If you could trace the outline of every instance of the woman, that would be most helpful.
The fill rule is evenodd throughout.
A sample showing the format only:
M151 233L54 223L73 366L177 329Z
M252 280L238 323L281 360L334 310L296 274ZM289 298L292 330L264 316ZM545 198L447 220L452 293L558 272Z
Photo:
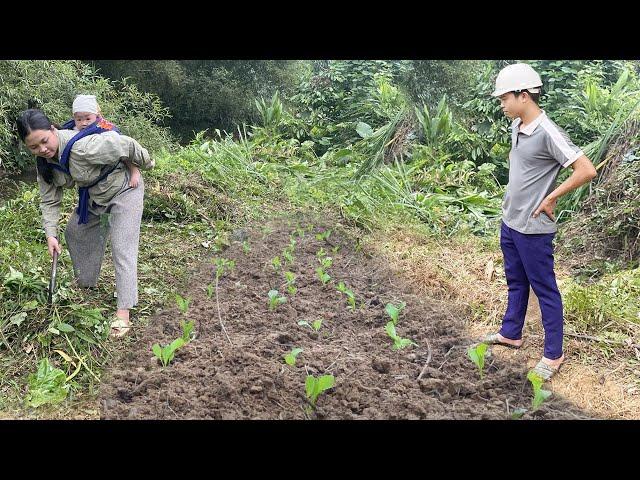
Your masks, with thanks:
M38 157L38 173L37 178L41 195L40 207L49 253L62 252L58 237L58 224L64 189L76 185L80 188L81 198L80 206L69 220L65 232L65 239L68 246L76 278L80 287L87 288L96 286L106 246L107 233L110 238L115 274L117 298L117 310L111 325L111 336L122 337L130 330L129 310L137 304L137 262L140 227L143 208L144 184L141 178L137 189L129 186L129 173L123 161L129 161L143 169L153 168L154 164L147 151L134 139L113 131L89 135L72 140L78 131L56 129L41 110L30 109L21 113L17 121L18 132L21 139L32 153Z

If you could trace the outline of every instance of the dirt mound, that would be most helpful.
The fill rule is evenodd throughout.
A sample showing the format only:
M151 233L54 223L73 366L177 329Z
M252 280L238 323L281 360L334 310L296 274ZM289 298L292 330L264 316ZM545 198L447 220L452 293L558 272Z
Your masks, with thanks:
M466 354L466 348L473 340L464 337L460 312L441 310L410 291L386 265L356 250L354 241L331 222L312 225L307 221L297 223L280 221L263 228L247 229L233 244L219 256L236 262L235 268L219 280L220 313L233 346L228 341L219 323L215 295L207 296L206 285L214 284L215 268L212 261L193 274L189 292L180 292L193 298L186 317L196 321L197 338L178 351L173 362L163 369L151 352L152 343L166 344L181 335L179 324L182 316L176 308L158 313L128 352L115 361L100 390L101 417L108 419L305 419L505 419L513 408L530 406L532 394L524 365L507 364L494 357L488 358L483 381ZM275 272L270 260L282 254L296 228L305 228L304 237L295 237L294 263L282 268L296 274L296 294L287 294L283 272ZM392 342L383 328L389 319L385 311L386 302L407 302L397 325L398 335L411 339L419 345L392 351ZM587 418L583 412L557 396L524 418ZM309 413L305 393L306 375L334 374L336 386L319 396L316 411ZM316 275L320 247L334 260L327 270L333 279L324 287ZM267 305L267 291L276 289L288 299L272 312ZM335 289L341 280L355 293L357 309L348 309L345 295ZM286 366L282 356L297 347L304 349L294 366ZM318 332L297 322L301 320L312 321L324 319ZM333 231L325 242L314 235L332 227ZM416 379L430 359L421 379Z

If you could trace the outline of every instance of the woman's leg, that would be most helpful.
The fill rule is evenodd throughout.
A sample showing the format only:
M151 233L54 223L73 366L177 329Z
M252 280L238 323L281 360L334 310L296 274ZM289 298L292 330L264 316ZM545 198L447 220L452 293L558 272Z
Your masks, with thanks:
M141 176L138 188L130 188L115 197L110 203L108 208L110 212L110 235L112 255L115 270L118 316L128 319L128 310L136 305L138 301L137 280L137 264L140 229L143 208L144 184Z
M78 224L78 216L76 212L70 217L65 230L65 239L72 261L75 276L79 286L84 288L91 287L95 287L99 276L106 246L107 230L105 227L101 226L100 217L90 213L88 223L84 224Z

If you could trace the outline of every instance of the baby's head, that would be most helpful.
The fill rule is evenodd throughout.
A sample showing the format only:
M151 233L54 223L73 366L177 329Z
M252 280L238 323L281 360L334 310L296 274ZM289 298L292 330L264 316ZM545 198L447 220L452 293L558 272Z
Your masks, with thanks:
M82 130L94 123L100 114L100 110L95 95L78 95L75 99L72 106L73 118L75 122L75 126L77 130Z

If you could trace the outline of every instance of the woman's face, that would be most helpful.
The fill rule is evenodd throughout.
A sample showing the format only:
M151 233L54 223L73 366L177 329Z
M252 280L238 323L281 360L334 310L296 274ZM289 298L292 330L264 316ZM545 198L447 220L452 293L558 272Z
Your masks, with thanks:
M33 130L25 137L25 144L32 153L37 156L43 157L48 159L54 157L57 152L59 144L58 137L53 126L52 126L50 130Z

